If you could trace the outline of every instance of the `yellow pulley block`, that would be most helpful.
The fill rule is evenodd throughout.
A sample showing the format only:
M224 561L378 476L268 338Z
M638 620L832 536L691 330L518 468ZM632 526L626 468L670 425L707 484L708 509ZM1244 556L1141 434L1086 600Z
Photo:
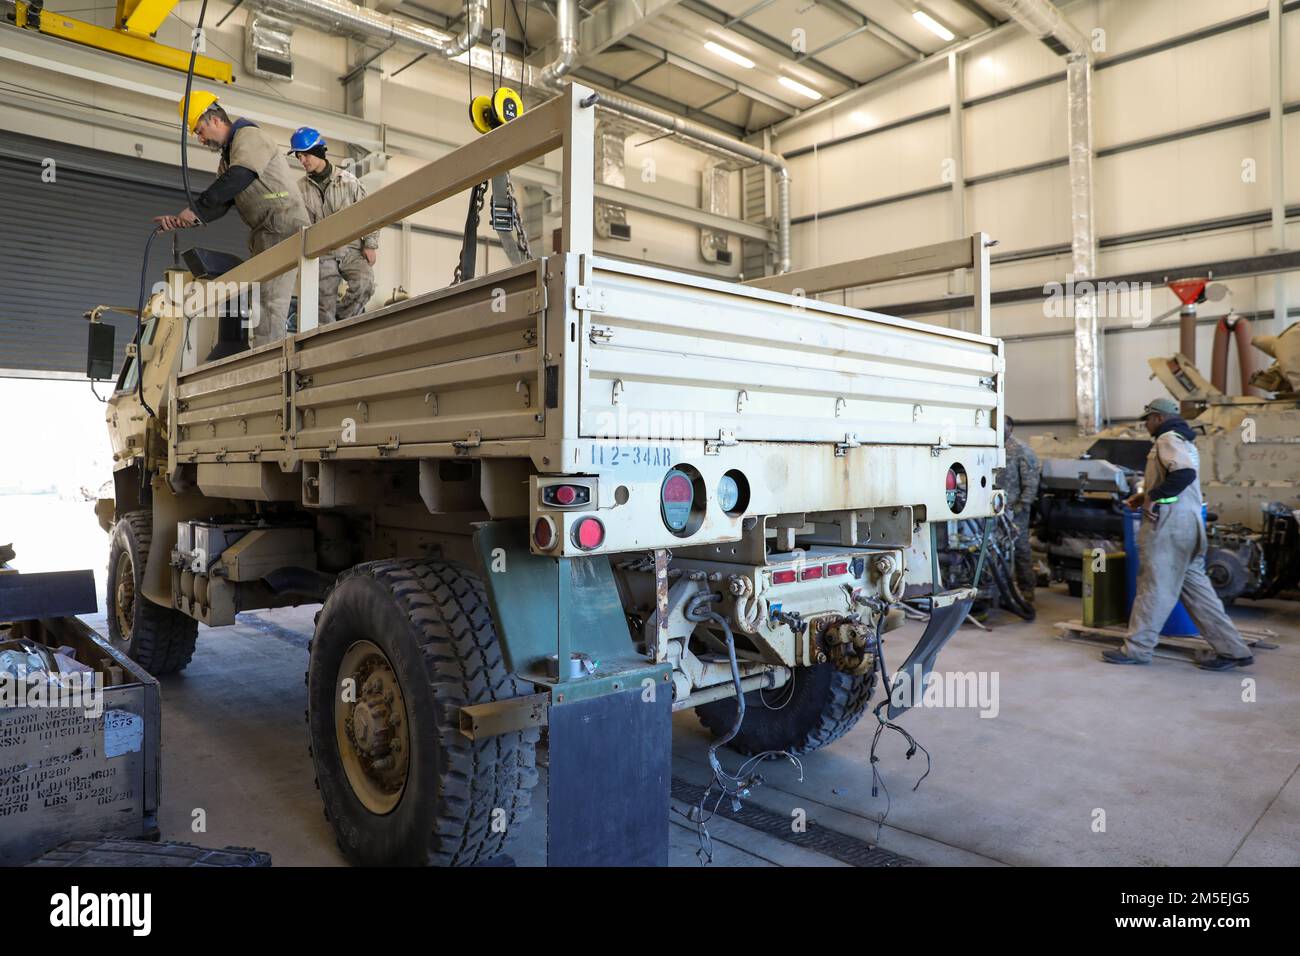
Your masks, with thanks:
M490 96L484 95L478 95L472 99L469 110L472 125L479 133L487 133L495 126L489 122L488 115L492 109Z
M482 134L497 128L518 117L524 110L523 101L517 91L507 87L499 87L490 96L484 95L475 96L471 102L469 109L472 126Z

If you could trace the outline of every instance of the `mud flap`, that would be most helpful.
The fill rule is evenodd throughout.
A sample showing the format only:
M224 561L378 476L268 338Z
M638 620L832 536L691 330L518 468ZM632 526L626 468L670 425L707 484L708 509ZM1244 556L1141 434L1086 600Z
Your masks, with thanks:
M893 720L919 702L924 692L926 680L939 653L967 616L973 603L974 593L932 610L930 619L925 631L909 657L895 672L890 684L888 718Z

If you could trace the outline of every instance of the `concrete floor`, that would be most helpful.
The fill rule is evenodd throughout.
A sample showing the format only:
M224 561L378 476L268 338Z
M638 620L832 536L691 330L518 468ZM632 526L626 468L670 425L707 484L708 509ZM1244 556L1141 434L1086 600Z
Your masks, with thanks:
M933 754L933 771L917 791L910 789L924 768L922 754L908 762L901 738L889 733L882 739L880 766L892 801L878 844L922 863L952 865L1297 865L1300 859L1300 629L1294 606L1273 603L1234 610L1238 622L1274 628L1279 648L1259 651L1255 667L1225 674L1203 672L1186 663L1159 659L1148 668L1117 668L1099 663L1097 647L1060 639L1050 622L1077 617L1080 605L1060 591L1040 592L1040 622L1031 625L1005 615L994 618L991 633L965 626L939 657L943 670L998 673L999 714L987 719L971 708L914 709L901 722ZM271 852L277 865L342 865L315 789L307 744L304 677L313 607L244 614L235 628L202 631L191 668L163 680L163 836L212 846L245 845ZM866 719L840 742L803 760L803 780L791 763L769 763L752 801L785 817L801 807L811 822L875 843L885 795L872 799L869 751L874 726ZM837 865L834 860L718 817L710 826L716 865ZM697 784L707 781L707 736L690 712L675 717L674 774ZM518 837L513 853L521 866L544 863L544 819L538 811ZM673 816L671 862L697 866L695 828ZM901 662L921 632L911 623L888 638L887 656ZM1256 701L1244 703L1242 680L1256 680ZM190 830L198 808L206 811L206 833ZM1098 809L1105 811L1105 832L1092 830ZM740 759L724 750L724 763L734 770Z
M922 755L905 761L902 738L887 733L878 752L891 803L879 845L925 864L1020 865L1300 865L1300 616L1296 603L1245 604L1232 611L1239 624L1269 627L1278 633L1277 650L1258 650L1256 666L1228 673L1207 673L1183 662L1159 659L1147 668L1118 668L1099 663L1097 646L1063 640L1051 623L1079 617L1079 602L1056 590L1040 593L1038 623L1027 624L1005 614L993 619L991 633L965 626L938 658L943 671L996 673L1000 695L998 716L982 719L976 709L915 709L901 721L933 757L933 771L917 791L910 789L924 768ZM163 836L209 846L244 845L271 852L277 865L343 864L321 809L308 754L303 676L314 607L244 614L235 628L202 631L192 666L163 681ZM768 763L751 802L786 817L801 807L811 822L874 843L886 798L871 798L870 746L874 726L869 717L841 741L803 761L803 780L789 763ZM93 567L102 581L108 543L84 502L63 502L53 496L0 496L0 527L18 547L17 567L32 570ZM715 865L834 865L835 861L724 818L710 822ZM707 781L706 736L691 713L675 717L674 775L696 783ZM544 863L544 800L538 795L537 809L512 849L522 865ZM673 815L671 862L697 866L695 828ZM920 634L920 625L910 624L887 638L887 662L901 663ZM1242 700L1245 679L1255 680L1255 701ZM204 810L206 832L192 830L198 808ZM1093 830L1097 810L1105 811L1105 832ZM724 750L724 764L734 771L740 758ZM103 633L103 614L86 619Z

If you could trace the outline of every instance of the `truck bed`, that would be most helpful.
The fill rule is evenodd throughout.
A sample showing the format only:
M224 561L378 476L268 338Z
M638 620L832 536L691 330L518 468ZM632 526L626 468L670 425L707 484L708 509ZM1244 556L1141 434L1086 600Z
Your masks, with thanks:
M738 441L997 446L1001 346L997 339L597 256L538 260L179 373L170 451L175 462L275 461L285 465L327 457L401 457L457 454L468 441L472 456L546 457L546 449L563 440L652 438L673 441Z
M993 469L1003 463L1001 417L1003 359L999 340L804 298L592 255L566 254L533 261L354 318L296 334L279 343L179 372L170 401L170 468L195 465L197 485L209 496L322 504L301 486L329 479L330 462L515 459L523 469L506 472L503 482L531 481L532 496L503 509L487 505L494 518L536 508L538 476L588 475L611 538L621 548L666 546L657 497L667 470L687 463L707 494L731 471L743 476L747 513L801 515L896 506L923 507L930 519L953 517L946 482L954 465L969 477L967 516L990 513ZM691 543L738 540L742 515L709 510ZM645 507L615 509L633 496Z

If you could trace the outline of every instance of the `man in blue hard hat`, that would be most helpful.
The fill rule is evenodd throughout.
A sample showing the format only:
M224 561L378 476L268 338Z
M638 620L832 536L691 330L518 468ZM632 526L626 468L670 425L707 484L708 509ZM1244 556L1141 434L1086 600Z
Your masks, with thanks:
M1206 534L1202 516L1202 498L1199 480L1199 458L1193 429L1180 417L1178 404L1166 396L1152 401L1143 409L1143 423L1153 439L1147 462L1142 490L1124 502L1131 508L1142 508L1143 518L1139 538L1140 565L1125 650L1103 652L1102 659L1111 664L1149 664L1164 624L1180 599L1203 637L1216 653L1199 664L1204 669L1222 671L1253 664L1254 658L1224 608L1205 570Z
M373 268L377 258L378 236L378 230L319 257L319 323L323 324L352 317L363 312L375 288ZM290 155L296 156L307 175L297 184L311 222L315 223L364 197L365 190L355 175L328 161L326 140L312 127L302 127L295 131L291 139ZM340 300L339 286L346 281L346 291Z

